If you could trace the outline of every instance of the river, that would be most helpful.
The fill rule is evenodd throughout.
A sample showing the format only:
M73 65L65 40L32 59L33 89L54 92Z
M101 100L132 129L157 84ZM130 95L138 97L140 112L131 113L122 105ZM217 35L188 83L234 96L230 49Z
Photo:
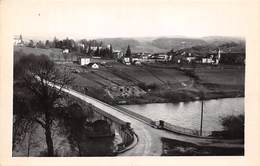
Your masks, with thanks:
M201 101L191 101L193 102L167 103L158 103L135 105L123 105L123 107L137 113L152 119L153 120L163 120L172 124L186 128L200 130L201 105ZM203 127L203 130L212 131L219 131L223 130L221 123L221 118L230 115L235 115L244 114L244 98L226 98L222 99L216 99L204 101Z

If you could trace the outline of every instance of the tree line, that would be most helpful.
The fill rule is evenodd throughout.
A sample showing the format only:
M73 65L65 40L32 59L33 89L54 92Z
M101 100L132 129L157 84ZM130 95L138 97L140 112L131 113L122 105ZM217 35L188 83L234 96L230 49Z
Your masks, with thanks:
M71 52L75 52L91 56L98 56L106 58L113 58L113 48L111 44L108 45L110 46L106 46L102 41L94 40L90 40L82 39L78 41L73 40L68 38L62 39L61 40L55 37L54 38L53 40L38 41L30 40L27 44L26 42L25 46L35 48L41 48L45 49L54 48L63 49L67 49Z

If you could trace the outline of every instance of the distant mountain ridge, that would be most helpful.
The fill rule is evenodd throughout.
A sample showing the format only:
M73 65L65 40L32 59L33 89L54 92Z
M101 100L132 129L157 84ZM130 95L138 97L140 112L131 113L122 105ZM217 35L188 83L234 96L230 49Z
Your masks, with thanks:
M150 53L167 52L171 50L171 49L176 50L180 50L188 48L197 47L205 47L209 49L214 49L218 47L219 47L223 48L227 50L230 48L239 52L240 51L244 51L245 49L245 41L243 38L233 37L211 36L207 37L198 38L178 37L164 37L158 38L154 37L148 38L150 37L144 38L111 38L97 39L100 40L105 44L112 44L113 48L118 49L125 51L128 45L130 45L132 52L152 52Z
M218 46L228 43L232 43L243 44L245 43L245 39L241 37L232 37L216 36L210 36L206 37L201 38L209 44L213 44L212 45Z
M167 52L171 50L171 49L176 50L180 50L195 47L206 47L202 50L208 49L206 48L210 49L222 46L225 50L229 50L244 51L245 49L245 39L238 37L213 36L210 36L194 38L182 36L173 36L169 37L133 37L125 38L127 37L109 38L97 38L94 40L102 41L103 45L112 44L113 49L116 49L121 50L125 52L128 45L130 45L132 53L133 52L147 52L154 53Z
M155 46L162 49L179 49L186 48L199 45L203 45L207 44L204 40L193 38L159 38L157 39L156 39L151 42L153 46Z

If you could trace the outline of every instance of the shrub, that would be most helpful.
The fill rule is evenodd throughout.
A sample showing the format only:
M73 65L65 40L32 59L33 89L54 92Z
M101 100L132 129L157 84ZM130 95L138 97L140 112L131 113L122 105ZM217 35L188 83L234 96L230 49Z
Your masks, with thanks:
M158 89L158 85L154 83L150 84L146 84L142 82L140 82L137 84L138 86L139 87L145 91L148 91L150 88L150 90L154 90Z
M238 139L244 139L244 115L239 115L237 116L232 115L225 117L221 119L221 123L224 128L223 137L227 138Z

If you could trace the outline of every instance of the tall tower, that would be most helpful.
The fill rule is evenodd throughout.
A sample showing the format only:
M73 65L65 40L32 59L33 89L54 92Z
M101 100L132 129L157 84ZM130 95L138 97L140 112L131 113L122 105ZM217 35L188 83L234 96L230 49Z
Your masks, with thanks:
M218 50L218 54L216 60L216 64L220 64L219 63L221 56L221 52L219 48Z
M221 52L219 48L218 50L218 57L219 61L221 57Z
M24 44L23 38L21 34L20 33L19 40L20 44Z

